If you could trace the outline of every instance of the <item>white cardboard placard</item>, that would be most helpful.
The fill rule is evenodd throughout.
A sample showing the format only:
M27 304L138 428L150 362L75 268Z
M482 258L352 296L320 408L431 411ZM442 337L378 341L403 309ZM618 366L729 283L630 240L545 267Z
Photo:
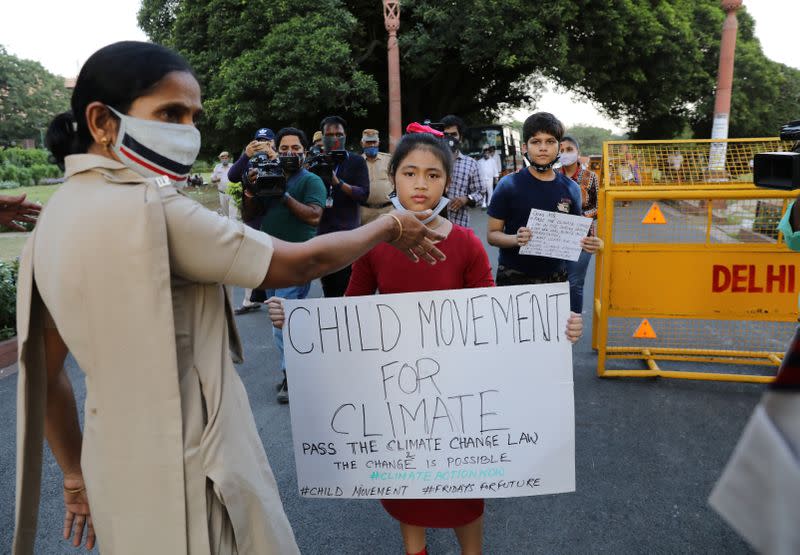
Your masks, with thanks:
M305 497L340 498L477 498L525 496L575 491L574 407L571 345L564 335L570 306L568 283L323 299L287 300L284 339L294 448L300 494Z
M586 237L593 220L586 217L563 213L536 209L531 209L527 227L531 229L532 239L519 249L520 254L542 256L573 261L577 261L582 248L580 242L582 238Z

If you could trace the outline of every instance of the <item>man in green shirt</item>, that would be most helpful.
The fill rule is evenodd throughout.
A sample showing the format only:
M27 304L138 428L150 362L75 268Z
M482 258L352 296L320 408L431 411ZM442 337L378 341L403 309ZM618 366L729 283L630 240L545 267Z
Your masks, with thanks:
M273 237L287 242L303 242L315 237L326 201L327 193L321 178L303 168L307 139L303 131L292 127L280 129L275 138L275 142L280 163L287 178L286 193L280 198L264 198L254 197L245 191L244 208L244 219L247 221L263 213L261 230ZM288 403L288 393L285 375L285 365L282 330L271 326L276 346L280 353L283 380L279 386L277 399L281 403ZM303 299L308 295L310 283L302 285L265 291L267 298L276 296L288 299Z

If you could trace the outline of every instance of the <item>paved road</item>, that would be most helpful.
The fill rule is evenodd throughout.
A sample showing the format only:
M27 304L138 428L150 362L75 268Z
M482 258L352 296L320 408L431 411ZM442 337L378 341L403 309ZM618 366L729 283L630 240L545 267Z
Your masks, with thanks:
M596 357L589 345L589 333L574 349L574 377L576 405L577 492L570 494L487 501L485 554L568 554L751 553L747 546L709 508L705 501L763 388L759 385L657 380L602 380L595 377ZM263 312L244 315L238 320L246 348L246 362L238 368L249 393L258 428L281 489L285 507L303 553L399 554L403 552L396 524L373 500L332 501L300 499L296 487L288 408L275 403L276 359ZM0 379L0 554L9 552L13 525L16 376ZM49 451L46 455L37 554L75 553L59 539L62 516L59 471ZM459 553L452 532L438 529L429 534L430 552L438 555ZM85 388L79 371L71 360L67 368L82 403ZM486 215L475 210L473 220L482 237ZM158 553L158 546L143 544L141 553ZM317 283L311 293L320 295Z

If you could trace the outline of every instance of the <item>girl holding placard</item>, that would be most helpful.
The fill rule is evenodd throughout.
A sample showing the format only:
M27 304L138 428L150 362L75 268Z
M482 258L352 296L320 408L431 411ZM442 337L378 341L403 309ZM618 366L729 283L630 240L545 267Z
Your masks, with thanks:
M453 161L450 151L434 130L427 128L425 132L406 134L398 144L389 165L389 176L396 189L392 199L396 209L419 213L433 211L422 222L446 238L436 245L448 257L434 266L416 264L400 253L379 245L355 262L346 295L353 296L486 287L494 285L489 260L482 243L472 230L452 223L440 215L448 201L444 195L451 178ZM481 554L484 503L483 499L383 499L382 503L387 512L399 521L405 549L408 554L426 555L426 528L453 528L464 555ZM282 327L285 313L279 298L269 299L271 319L276 326ZM567 337L574 342L580 337L582 326L579 319L569 319Z

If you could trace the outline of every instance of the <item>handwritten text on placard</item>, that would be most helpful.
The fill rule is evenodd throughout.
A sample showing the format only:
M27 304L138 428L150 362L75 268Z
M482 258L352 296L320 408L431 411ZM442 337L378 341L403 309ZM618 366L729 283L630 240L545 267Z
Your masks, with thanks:
M531 231L532 238L528 243L520 248L520 254L542 256L574 261L578 260L581 250L581 238L586 237L593 219L580 216L536 209L531 209L527 226Z
M307 497L378 498L508 497L574 491L574 416L571 347L564 334L569 307L567 283L361 297L285 301L286 327L284 334L294 444L300 494Z

